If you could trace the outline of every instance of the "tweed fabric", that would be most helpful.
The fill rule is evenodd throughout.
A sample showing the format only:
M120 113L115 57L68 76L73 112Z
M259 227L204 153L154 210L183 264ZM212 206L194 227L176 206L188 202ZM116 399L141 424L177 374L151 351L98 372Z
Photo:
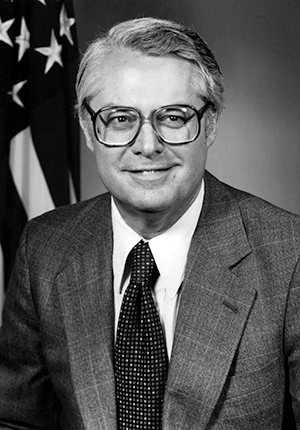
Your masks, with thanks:
M203 209L191 244L182 287L173 346L164 398L163 430L300 430L300 217L281 210L256 197L229 187L206 172ZM58 209L31 221L25 229L16 259L16 265L6 297L0 336L0 429L28 430L35 428L46 430L117 430L114 364L115 326L112 259L113 247L110 195L104 194L91 200Z
M152 297L150 287L151 279L157 275L157 268L149 247L148 243L141 241L133 248L132 266L130 283L125 293L123 300L119 318L115 351L115 368L119 426L119 430L140 429L149 429L157 430L161 428L162 411L164 390L167 373L167 354L160 320Z

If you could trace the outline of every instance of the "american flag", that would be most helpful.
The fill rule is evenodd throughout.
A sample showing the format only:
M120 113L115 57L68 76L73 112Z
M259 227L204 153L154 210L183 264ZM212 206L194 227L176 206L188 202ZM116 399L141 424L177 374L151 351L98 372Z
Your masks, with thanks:
M79 131L77 121L74 116L75 94L74 90L78 56L74 12L72 0L0 0L0 243L0 322L2 305L20 235L27 220L53 208L79 200Z

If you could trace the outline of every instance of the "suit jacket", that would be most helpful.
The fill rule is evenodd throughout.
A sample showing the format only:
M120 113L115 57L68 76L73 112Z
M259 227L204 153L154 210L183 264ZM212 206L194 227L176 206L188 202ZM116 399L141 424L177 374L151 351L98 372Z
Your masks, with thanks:
M300 218L252 196L224 185L206 172L203 209L190 247L181 297L165 395L163 421L163 430L217 430L300 429ZM88 201L56 210L31 221L24 231L4 309L0 346L0 429L31 429L112 430L117 429L113 360L114 338L114 315L112 259L113 236L110 209L110 196L106 194Z

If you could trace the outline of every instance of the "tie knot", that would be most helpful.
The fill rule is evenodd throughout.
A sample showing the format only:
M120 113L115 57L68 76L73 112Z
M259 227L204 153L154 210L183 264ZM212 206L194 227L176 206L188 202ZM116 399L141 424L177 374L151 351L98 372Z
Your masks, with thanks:
M131 277L130 282L143 285L149 283L150 279L152 276L156 267L155 261L152 254L148 243L141 240L132 250L132 258Z

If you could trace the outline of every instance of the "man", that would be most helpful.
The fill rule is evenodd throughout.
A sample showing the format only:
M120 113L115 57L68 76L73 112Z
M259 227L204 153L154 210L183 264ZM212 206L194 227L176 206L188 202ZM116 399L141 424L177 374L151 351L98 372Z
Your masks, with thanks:
M217 430L300 429L300 218L257 198L227 186L205 171L207 151L214 140L223 103L223 86L221 73L213 55L201 37L191 30L172 22L148 17L119 24L91 44L84 55L78 73L77 88L79 117L90 149L94 152L100 176L109 193L69 207L64 207L31 221L24 231L4 309L0 348L0 428L5 429L158 429L171 430L212 429ZM149 292L147 305L139 301L140 310L128 317L125 309L135 291ZM152 271L146 281L134 280L137 271L146 271L145 254ZM160 372L155 382L147 374L148 365L154 375L158 367ZM149 384L155 391L155 400L149 392L144 397ZM137 257L131 248L144 250ZM153 420L147 403L153 405ZM135 348L139 348L139 356L133 356ZM145 334L137 332L142 326Z

